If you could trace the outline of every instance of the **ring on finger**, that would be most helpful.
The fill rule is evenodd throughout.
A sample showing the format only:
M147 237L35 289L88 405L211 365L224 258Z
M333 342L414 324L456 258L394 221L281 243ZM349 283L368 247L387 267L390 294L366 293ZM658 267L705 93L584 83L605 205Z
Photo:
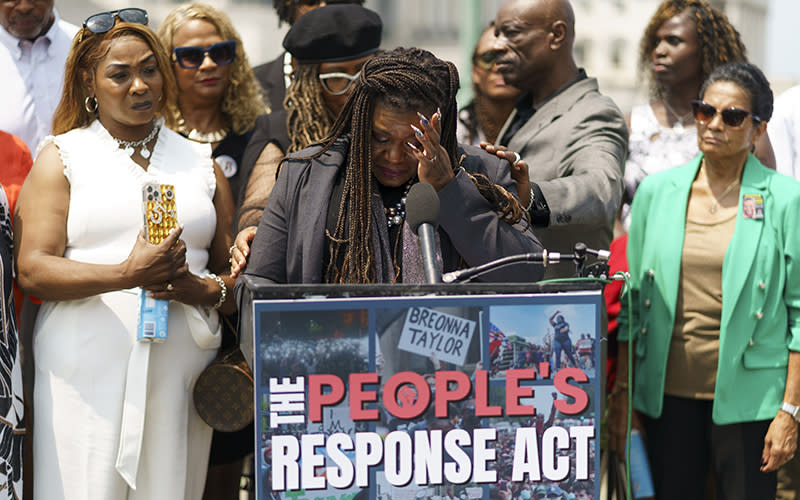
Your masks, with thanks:
M233 251L237 248L235 244L233 244L229 249L229 256L232 257Z
M174 287L172 283L171 282L167 282L166 289L167 291L172 292L174 289Z
M515 152L514 153L515 157L514 162L511 163L514 164L515 164L521 160L521 157L519 153Z

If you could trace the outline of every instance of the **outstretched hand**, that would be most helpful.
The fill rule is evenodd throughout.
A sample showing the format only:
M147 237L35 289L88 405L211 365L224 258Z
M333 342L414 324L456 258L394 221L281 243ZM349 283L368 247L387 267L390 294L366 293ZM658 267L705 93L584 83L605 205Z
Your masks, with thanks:
M529 175L529 168L526 162L522 160L519 154L509 150L506 146L491 144L482 141L480 145L485 151L507 161L511 164L510 171L510 175L517 185L517 192L520 202L523 207L527 207L530 203L531 189Z

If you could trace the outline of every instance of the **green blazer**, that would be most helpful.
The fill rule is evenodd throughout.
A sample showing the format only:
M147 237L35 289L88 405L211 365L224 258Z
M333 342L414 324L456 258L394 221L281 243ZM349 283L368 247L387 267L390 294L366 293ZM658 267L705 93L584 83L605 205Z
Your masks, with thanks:
M713 408L713 421L717 424L773 419L784 396L789 350L800 350L800 196L800 182L766 168L754 156L749 155L743 173L735 231L724 258L722 272L722 307L719 358ZM666 366L675 317L688 198L702 158L700 154L686 165L648 176L639 187L634 199L627 251L631 281L627 299L631 301L631 318L627 314L626 300L620 318L620 340L628 340L629 324L636 342L635 361L634 407L648 416L659 417L662 411ZM742 212L742 198L750 194L762 195L763 203L763 219L744 219Z

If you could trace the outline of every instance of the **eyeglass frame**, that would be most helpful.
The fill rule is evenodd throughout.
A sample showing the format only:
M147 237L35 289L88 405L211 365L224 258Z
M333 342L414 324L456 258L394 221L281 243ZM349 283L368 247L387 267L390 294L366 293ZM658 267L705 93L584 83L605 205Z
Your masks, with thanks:
M488 50L480 54L475 54L475 57L473 59L473 64L486 71L491 71L494 67L496 63L497 57L497 52L493 50ZM492 60L487 60L490 56Z
M738 127L742 125L747 117L750 116L756 126L758 125L763 121L760 117L749 111L735 107L730 107L720 110L713 106L701 100L695 100L691 102L693 115L698 123L707 123L711 121L719 114L724 124L731 127ZM707 107L714 111L711 117L706 120L703 120L697 117L701 107ZM731 112L740 113L744 113L744 115L740 121L736 124L733 118L726 119L726 113L729 118ZM707 116L707 112L702 114Z
M149 15L146 10L134 7L130 7L116 10L102 12L91 15L85 19L82 25L79 41L79 43L83 41L84 37L84 30L88 30L90 33L97 34L101 34L106 33L112 29L116 24L118 19L124 22L136 24L141 24L145 26L149 25ZM88 25L93 18L108 15L111 17L113 22L105 29L94 29ZM145 22L129 21L120 17L120 14L127 11L134 11L143 14Z
M347 74L349 73L337 72L319 74L318 77L324 90L329 93L337 96L346 94L352 86L355 81L361 76L361 70L353 75ZM331 91L326 81L332 78L343 78L348 80L348 82L342 91Z
M236 60L236 40L226 40L215 43L206 48L198 46L187 46L175 47L172 52L172 60L178 64L182 69L197 69L202 65L207 55L217 66L223 66L231 64ZM195 66L185 65L182 60L181 52L189 51L190 50L197 50L203 52L201 62ZM218 62L211 53L212 50L219 47L224 47L228 46L233 46L231 61L223 62Z

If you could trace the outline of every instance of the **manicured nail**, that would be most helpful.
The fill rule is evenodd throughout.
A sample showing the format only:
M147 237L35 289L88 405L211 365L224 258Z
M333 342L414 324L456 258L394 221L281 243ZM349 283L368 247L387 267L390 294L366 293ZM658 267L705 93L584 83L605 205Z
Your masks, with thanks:
M441 117L442 116L440 107L437 107L436 115L439 120Z
M423 115L421 113L417 112L419 119L420 117L420 121L424 127L429 125L429 122L427 118Z
M412 124L411 123L411 127L417 135L421 137L423 136L423 132L418 128Z
M419 150L414 144L410 142L406 142L407 145L414 150L414 151L419 152Z

